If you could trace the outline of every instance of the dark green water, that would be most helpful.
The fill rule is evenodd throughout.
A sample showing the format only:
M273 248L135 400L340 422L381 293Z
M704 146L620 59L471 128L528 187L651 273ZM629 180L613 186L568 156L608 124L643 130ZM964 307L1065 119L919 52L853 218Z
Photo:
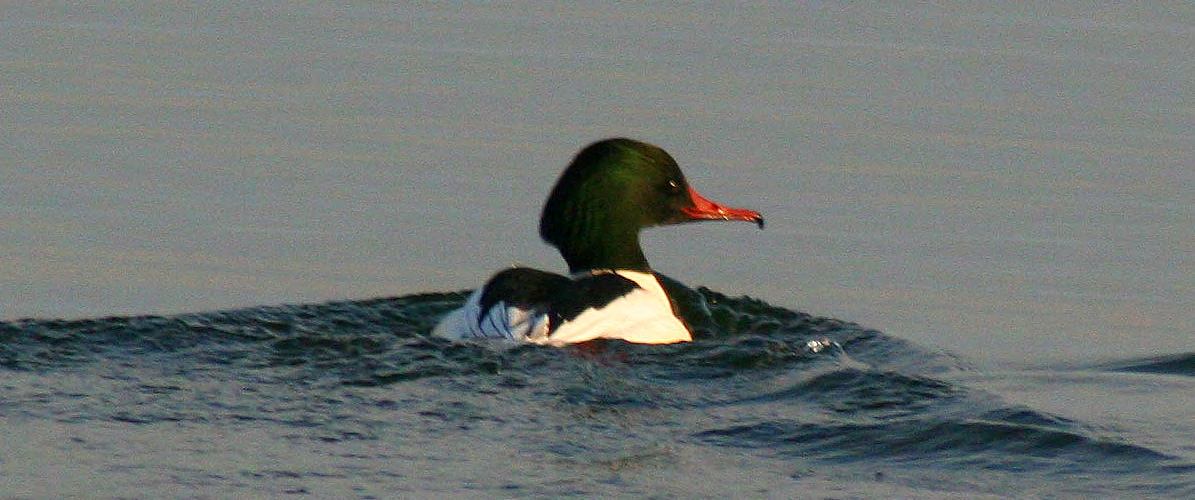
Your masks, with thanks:
M1086 423L1002 399L954 380L983 376L953 358L854 324L812 316L702 289L685 293L686 316L698 334L692 344L648 347L617 342L566 349L487 343L454 343L426 337L439 315L461 304L460 292L312 305L290 305L172 316L117 317L71 321L29 320L0 323L0 415L9 431L11 452L0 460L4 496L35 498L50 496L296 496L377 498L445 496L807 497L960 496L1066 497L1097 496L1182 497L1195 492L1195 464L1180 454L1142 444L1133 431ZM1186 380L1193 375L1190 355L1154 360L1138 360L1098 369L1110 386L1151 371Z

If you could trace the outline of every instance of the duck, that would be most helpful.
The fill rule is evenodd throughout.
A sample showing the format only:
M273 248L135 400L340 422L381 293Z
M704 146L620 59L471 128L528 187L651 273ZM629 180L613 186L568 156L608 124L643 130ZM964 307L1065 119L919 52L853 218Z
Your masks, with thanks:
M470 294L463 305L441 319L431 334L452 340L495 339L560 347L603 339L642 344L669 344L690 341L694 338L646 258L640 242L640 231L650 227L711 220L754 222L762 230L765 221L757 211L728 207L706 199L689 185L675 159L663 149L652 144L622 137L601 140L583 148L559 177L542 210L539 228L540 237L559 251L569 268L568 276L526 267L503 269Z

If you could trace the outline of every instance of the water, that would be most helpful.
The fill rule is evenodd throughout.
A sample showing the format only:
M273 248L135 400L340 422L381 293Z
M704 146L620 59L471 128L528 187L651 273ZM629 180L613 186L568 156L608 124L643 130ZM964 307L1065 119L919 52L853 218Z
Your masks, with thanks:
M10 438L0 462L0 497L279 496L287 492L336 497L565 495L849 497L1004 496L1190 496L1194 268L1185 264L1195 229L1192 197L1195 13L1188 1L1094 7L1081 2L851 5L818 3L585 6L530 3L389 6L365 1L323 6L288 2L96 5L6 5L0 25L0 146L0 318L4 323L0 426ZM646 253L658 270L691 284L865 326L718 328L708 341L656 350L613 345L599 361L567 351L451 346L420 338L431 315L457 298L406 295L468 288L512 262L561 271L559 257L535 238L535 214L567 158L585 143L616 134L656 142L676 155L691 182L711 199L762 211L769 226L701 224L645 232ZM790 313L728 301L761 319ZM826 337L843 346L812 353L807 342Z
M1098 386L1130 388L1146 399L1183 399L1195 386L1194 356L1038 373L990 374L969 371L960 361L850 323L775 308L754 299L729 297L704 289L684 298L698 341L688 344L647 347L616 342L580 349L481 343L456 344L427 336L439 315L463 302L463 294L433 294L317 305L267 307L167 317L120 317L70 321L33 320L0 324L0 362L8 452L0 465L7 495L19 498L160 496L235 497L302 495L325 498L463 497L863 497L888 496L943 497L1183 497L1195 492L1195 443L1188 402L1167 421L1140 411L1132 422L1092 423L1008 401L977 387L1096 382Z
M1193 269L1182 261L1195 234L1192 197L1195 16L1189 2L1089 7L1072 1L1030 6L1002 1L943 7L907 1L878 6L805 4L592 8L515 3L392 8L367 2L327 6L230 2L203 6L43 4L8 8L3 22L4 77L0 219L5 235L0 263L0 319L170 313L462 289L515 262L543 269L561 269L559 257L537 239L535 215L561 168L580 147L603 137L625 135L660 144L676 156L694 185L713 200L761 210L769 229L703 225L646 232L647 254L658 269L684 280L857 322L978 360L1043 362L1191 352Z

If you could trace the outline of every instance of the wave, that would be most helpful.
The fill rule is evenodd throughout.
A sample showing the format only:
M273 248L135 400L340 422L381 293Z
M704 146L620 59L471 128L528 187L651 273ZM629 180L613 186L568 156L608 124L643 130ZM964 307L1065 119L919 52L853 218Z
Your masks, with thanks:
M1108 371L1177 375L1195 377L1195 352L1148 357L1144 358L1124 360L1101 364L1096 368Z
M0 369L16 374L100 373L101 380L129 378L149 404L136 406L91 403L81 410L68 389L47 418L109 419L122 422L209 421L213 414L232 413L238 421L257 420L287 426L323 426L330 439L359 439L377 434L378 421L356 422L344 406L358 399L351 390L418 390L433 401L411 400L425 418L466 428L479 419L505 421L491 413L520 407L584 408L586 412L652 413L652 421L632 434L660 428L683 429L677 440L699 446L752 450L822 467L882 463L908 471L925 469L962 478L975 472L1034 475L1047 483L1058 478L1107 476L1083 493L1109 488L1170 494L1190 487L1195 465L1130 441L1127 437L1034 409L1005 403L993 395L942 379L967 367L956 358L852 323L784 309L747 297L733 297L663 279L696 337L693 343L649 347L612 341L562 349L486 342L451 342L428 335L439 317L462 304L467 292L437 293L321 304L273 306L181 315L117 317L76 320L23 320L0 323ZM1107 369L1192 375L1193 354L1123 362ZM581 435L604 436L607 428L582 422L559 425ZM38 415L36 397L11 400L6 410ZM539 426L531 426L521 442L554 442ZM223 391L230 379L252 390L231 395ZM999 492L1022 492L1011 478ZM197 381L212 381L200 390L182 388ZM558 443L546 445L545 454L565 449ZM372 402L364 413L385 411ZM569 453L589 446L581 441Z

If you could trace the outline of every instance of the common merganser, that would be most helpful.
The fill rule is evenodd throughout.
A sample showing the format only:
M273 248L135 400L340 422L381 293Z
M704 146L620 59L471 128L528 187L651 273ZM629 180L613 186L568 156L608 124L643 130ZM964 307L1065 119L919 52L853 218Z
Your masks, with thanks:
M692 334L676 314L673 304L649 265L640 246L639 233L643 228L702 220L742 220L764 225L763 217L755 211L725 207L701 196L687 183L675 160L660 147L626 138L616 138L599 141L581 150L559 179L543 208L539 235L560 251L570 270L569 277L519 266L501 271L469 296L464 306L446 315L432 333L449 339L496 338L558 346L600 339L620 339L631 343L662 344L692 341Z

